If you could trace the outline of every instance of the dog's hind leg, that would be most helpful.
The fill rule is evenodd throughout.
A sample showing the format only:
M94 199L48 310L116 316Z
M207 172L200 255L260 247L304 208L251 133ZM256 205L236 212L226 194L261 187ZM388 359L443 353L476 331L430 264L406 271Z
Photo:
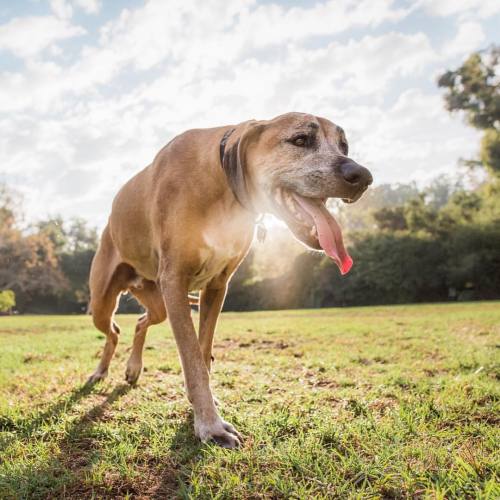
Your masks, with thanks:
M167 316L166 310L162 295L154 282L147 280L142 280L142 284L130 287L130 291L146 309L146 313L139 318L136 327L133 342L132 351L128 361L125 375L126 381L131 384L135 384L140 376L143 365L142 358L144 343L148 328L153 325L163 322Z
M135 275L133 268L124 263L120 263L118 256L111 239L108 228L105 228L102 239L91 266L90 279L90 309L95 327L106 335L106 340L99 364L95 371L88 379L88 383L94 383L106 377L108 372L110 362L114 354L118 341L120 330L118 326L113 320L114 313L117 307L119 295L127 289L128 285Z
M211 371L211 365L213 360L212 353L213 340L218 319L223 306L227 290L228 283L231 276L239 264L240 259L235 259L217 276L211 280L205 288L201 290L199 301L199 342L201 351L206 365L209 372Z
M227 288L226 283L223 283L221 286L214 288L207 287L201 291L200 300L199 331L199 341L202 354L208 370L210 373L212 361L212 348L214 335L218 318L222 308Z

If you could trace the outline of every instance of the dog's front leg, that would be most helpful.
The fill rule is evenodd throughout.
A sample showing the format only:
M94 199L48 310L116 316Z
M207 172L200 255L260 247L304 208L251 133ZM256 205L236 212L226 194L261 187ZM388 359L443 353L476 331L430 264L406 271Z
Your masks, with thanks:
M233 448L239 446L241 437L231 424L227 423L218 415L209 384L209 375L196 334L191 317L187 286L184 280L176 276L164 275L160 279L160 285L169 318L178 348L184 375L186 391L189 399L193 406L195 434L203 441L212 440L224 447Z

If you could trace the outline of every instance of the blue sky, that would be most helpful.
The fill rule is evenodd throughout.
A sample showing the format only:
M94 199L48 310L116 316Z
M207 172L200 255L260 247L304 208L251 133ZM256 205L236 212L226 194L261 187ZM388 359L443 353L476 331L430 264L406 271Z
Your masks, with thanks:
M287 111L302 111L324 116L346 128L353 158L370 167L377 183L415 181L424 184L443 172L460 176L457 161L475 155L479 135L464 125L460 115L450 116L443 108L441 91L435 86L436 76L445 69L459 65L470 52L500 41L500 2L496 0L433 0L401 1L381 0L289 1L285 2L245 0L167 1L53 0L0 1L0 179L24 194L28 218L35 219L49 215L80 216L102 227L108 214L112 198L123 182L150 162L159 148L173 136L189 128L233 123L252 118L268 118Z

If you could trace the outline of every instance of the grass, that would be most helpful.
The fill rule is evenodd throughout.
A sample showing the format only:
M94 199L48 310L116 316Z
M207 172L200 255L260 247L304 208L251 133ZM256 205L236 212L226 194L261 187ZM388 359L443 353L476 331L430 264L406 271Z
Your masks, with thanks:
M499 391L500 303L482 303L288 311L223 314L216 337L213 391L223 403L221 413L245 435L244 447L234 452L198 442L193 436L191 411L183 393L181 371L172 335L167 324L150 329L145 350L145 372L134 389L122 381L136 317L118 317L123 333L109 379L89 390L82 385L95 366L104 341L87 316L0 317L0 498L367 498L499 498Z

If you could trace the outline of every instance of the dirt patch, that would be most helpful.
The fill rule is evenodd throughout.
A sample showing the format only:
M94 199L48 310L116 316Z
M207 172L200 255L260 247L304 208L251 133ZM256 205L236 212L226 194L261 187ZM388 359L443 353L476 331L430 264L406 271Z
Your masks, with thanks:
M240 342L237 347L244 348L252 347L256 349L280 349L278 350L286 349L292 346L292 343L281 340L254 339L250 340L252 341L246 342Z
M27 364L32 363L34 363L44 361L52 360L55 359L48 355L39 354L31 353L27 353L23 358L23 363Z
M305 369L302 375L302 381L306 383L310 386L314 388L335 388L339 387L339 382L324 376L319 373L321 372Z

